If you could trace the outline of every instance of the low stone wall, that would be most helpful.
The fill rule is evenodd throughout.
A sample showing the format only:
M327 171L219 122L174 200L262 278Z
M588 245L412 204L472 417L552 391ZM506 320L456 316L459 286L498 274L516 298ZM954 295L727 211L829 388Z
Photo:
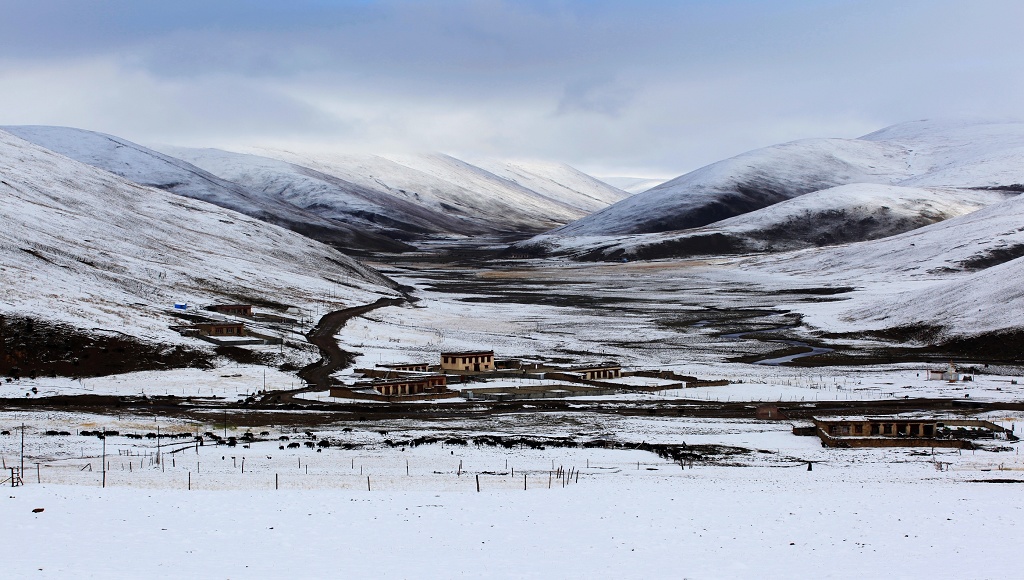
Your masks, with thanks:
M586 396L601 396L618 394L620 389L607 389L577 386L573 385L552 385L554 386L511 388L493 388L467 389L463 391L465 398L473 400L490 400L494 401L513 400L559 398Z
M383 394L359 392L343 387L332 387L329 391L329 396L333 397L389 402L408 402L434 400L446 399L459 397L460 393L456 391L447 391L439 393L425 393L410 395L387 396Z
M637 376L646 378L650 378L680 381L685 383L696 382L700 380L697 377L681 375L669 370L636 370L634 371L623 371L621 376Z
M817 434L825 446L839 448L887 447L926 447L972 449L974 445L968 441L957 439L937 439L914 437L833 437L826 434L819 428Z

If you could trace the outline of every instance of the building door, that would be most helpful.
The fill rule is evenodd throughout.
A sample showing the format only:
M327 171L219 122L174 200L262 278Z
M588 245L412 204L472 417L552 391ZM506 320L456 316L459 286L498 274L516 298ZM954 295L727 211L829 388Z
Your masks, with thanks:
M474 370L475 372L479 372L480 370L480 365L479 363L475 363L474 366Z

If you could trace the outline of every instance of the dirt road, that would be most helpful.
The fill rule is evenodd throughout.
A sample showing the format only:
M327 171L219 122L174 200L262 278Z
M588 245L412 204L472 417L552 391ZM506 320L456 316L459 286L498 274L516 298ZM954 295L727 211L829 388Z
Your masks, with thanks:
M337 370L345 368L353 363L354 355L341 349L334 337L351 317L362 315L378 308L401 305L405 299L397 298L393 299L381 298L374 303L331 312L322 317L318 324L306 336L308 341L319 348L321 355L320 360L300 370L297 375L307 383L309 389L321 390L329 388L331 381L330 375Z

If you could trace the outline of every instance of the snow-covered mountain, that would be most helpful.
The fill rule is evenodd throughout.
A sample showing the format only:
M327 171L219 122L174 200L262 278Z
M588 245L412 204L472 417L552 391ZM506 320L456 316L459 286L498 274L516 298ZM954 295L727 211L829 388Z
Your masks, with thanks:
M917 188L869 184L854 184L817 191L702 227L676 232L607 237L565 238L558 236L538 236L520 245L527 249L542 246L545 252L571 255L579 258L603 260L614 259L650 259L699 255L781 252L804 248L839 244L888 237L968 213L1002 201L1012 194L997 191L948 188Z
M86 332L123 333L140 341L180 343L190 341L167 329L172 320L162 312L176 301L202 303L244 301L308 307L330 295L335 306L370 303L382 296L395 296L394 283L331 247L288 230L224 208L135 183L0 131L0 280L0 313L68 324Z
M492 171L443 154L391 155L347 154L315 152L299 152L270 148L245 148L243 152L284 161L325 174L379 193L395 197L445 215L464 224L462 233L476 233L482 229L494 233L517 234L542 231L575 220L611 203L626 198L628 194L565 165L533 163L484 162Z
M184 161L114 136L74 128L45 126L10 126L2 129L21 138L86 164L103 169L139 184L160 188L183 196L201 200L288 228L318 240L353 250L379 250L398 251L409 248L405 244L381 235L369 228L340 222L296 206L276 195L266 195L212 174Z
M653 188L666 182L666 179L645 178L639 177L611 176L598 177L601 181L627 192L631 194L636 194Z
M442 233L468 234L485 233L487 228L460 219L444 211L426 207L404 198L360 185L326 173L270 157L219 150L160 146L162 152L184 160L222 178L274 199L280 199L311 213L365 230L377 231L395 239L409 239L418 235Z
M759 248L734 237L738 226L745 240L758 239L775 248L785 249L807 245L853 241L891 235L997 201L996 197L979 196L976 190L985 189L1018 193L1024 190L1024 123L1011 122L983 123L921 121L897 125L857 139L817 139L797 141L756 150L697 170L519 245L520 249L560 251L579 254L603 247L637 255L668 256L676 246L682 256L705 250L709 253ZM601 240L597 237L679 232L629 240ZM920 188L927 188L938 206L923 200ZM829 243L827 228L839 227L841 234ZM807 218L821 219L821 226L802 227ZM774 210L742 219L737 217L770 207ZM706 226L718 233L712 239L706 231L692 229ZM800 203L783 203L818 192ZM868 220L860 228L857 220ZM894 213L892 202L901 208Z
M704 167L629 198L622 202L551 232L563 236L612 235L673 231L702 226L815 191L852 183L894 184L909 176L901 147L883 143L838 139L812 139L778 145L754 151Z
M808 324L823 329L842 332L890 328L937 329L928 336L918 337L922 341L939 342L953 338L1024 330L1024 197L1017 196L967 214L888 238L851 244L748 259L743 267L773 274L817 279L859 288L842 307L827 305L805 307Z

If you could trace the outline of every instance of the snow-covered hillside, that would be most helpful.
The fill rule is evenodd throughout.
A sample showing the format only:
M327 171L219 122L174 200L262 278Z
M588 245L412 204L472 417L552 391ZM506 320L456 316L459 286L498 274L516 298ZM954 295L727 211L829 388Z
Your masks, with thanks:
M474 165L547 197L553 201L590 213L602 209L629 197L627 192L564 164L536 161L514 161L489 159L474 161Z
M700 250L711 254L750 246L732 243L695 244L706 232L695 230L671 236L656 236L646 241L634 238L628 245L617 239L601 241L596 237L682 231L709 225L718 231L724 220L773 206L775 211L753 217L743 229L744 236L772 241L772 247L791 248L828 239L799 225L810 216L822 221L811 230L840 226L848 235L833 236L838 243L890 235L990 203L998 198L979 199L976 190L987 189L1018 193L1024 188L1024 123L1006 122L981 123L920 121L897 125L857 139L817 139L796 141L753 151L701 168L520 245L535 250L554 248L579 255L598 247L660 247L653 256L672 255L670 246L675 244L684 256ZM892 196L876 185L943 190L944 203L961 207L950 212L928 205L896 203L917 216L904 213L892 224ZM850 201L832 195L853 190L835 189L843 185L860 186L856 210L837 222L834 212ZM858 236L852 226L859 215L870 221ZM797 204L783 202L816 192L823 193ZM921 193L909 190L895 195L902 199L919 197ZM730 221L724 228L731 232L738 223ZM780 230L775 226L788 223L791 227Z
M297 231L318 240L356 250L394 250L409 249L404 244L377 234L371 230L337 222L296 206L276 195L265 195L214 175L180 159L169 156L114 136L74 128L43 126L12 126L3 129L26 140L86 164L103 169L139 184L160 188L183 196L201 200Z
M1024 197L1018 196L971 213L888 238L747 260L743 267L772 273L827 280L835 284L846 284L863 289L850 296L851 300L840 308L812 307L807 311L809 324L823 329L843 331L915 326L940 328L943 337L966 337L1024 329L1024 294L1021 290L1024 272Z
M218 150L160 146L161 151L195 165L218 176L273 198L278 198L322 217L350 224L365 230L375 230L397 239L407 239L418 234L443 233L471 234L486 232L486 228L469 223L443 211L422 206L407 199L361 185L306 167L269 157Z
M542 244L545 251L597 259L644 259L697 255L785 251L888 237L957 216L968 214L988 205L1003 201L1009 194L993 191L946 188L916 188L869 184L856 184L821 190L702 227L678 232L611 237L599 236L587 239L538 236L520 246L527 249Z
M671 231L702 226L818 190L853 183L893 184L909 176L901 147L883 143L838 139L811 139L778 145L754 151L704 167L637 195L597 213L551 232L555 235L614 235Z
M493 167L501 175L443 154L395 155L390 156L315 152L300 152L269 148L245 148L243 152L277 159L320 172L380 193L396 197L466 223L466 233L475 233L481 229L499 233L537 232L575 220L618 199L625 199L628 194L564 165L494 163Z
M368 303L382 296L395 294L391 281L332 248L288 230L209 204L138 184L68 158L0 130L0 281L0 313L68 324L88 332L107 331L128 334L144 342L187 342L167 327L174 320L162 313L176 301L203 303L247 301L308 307L330 295L337 307Z

